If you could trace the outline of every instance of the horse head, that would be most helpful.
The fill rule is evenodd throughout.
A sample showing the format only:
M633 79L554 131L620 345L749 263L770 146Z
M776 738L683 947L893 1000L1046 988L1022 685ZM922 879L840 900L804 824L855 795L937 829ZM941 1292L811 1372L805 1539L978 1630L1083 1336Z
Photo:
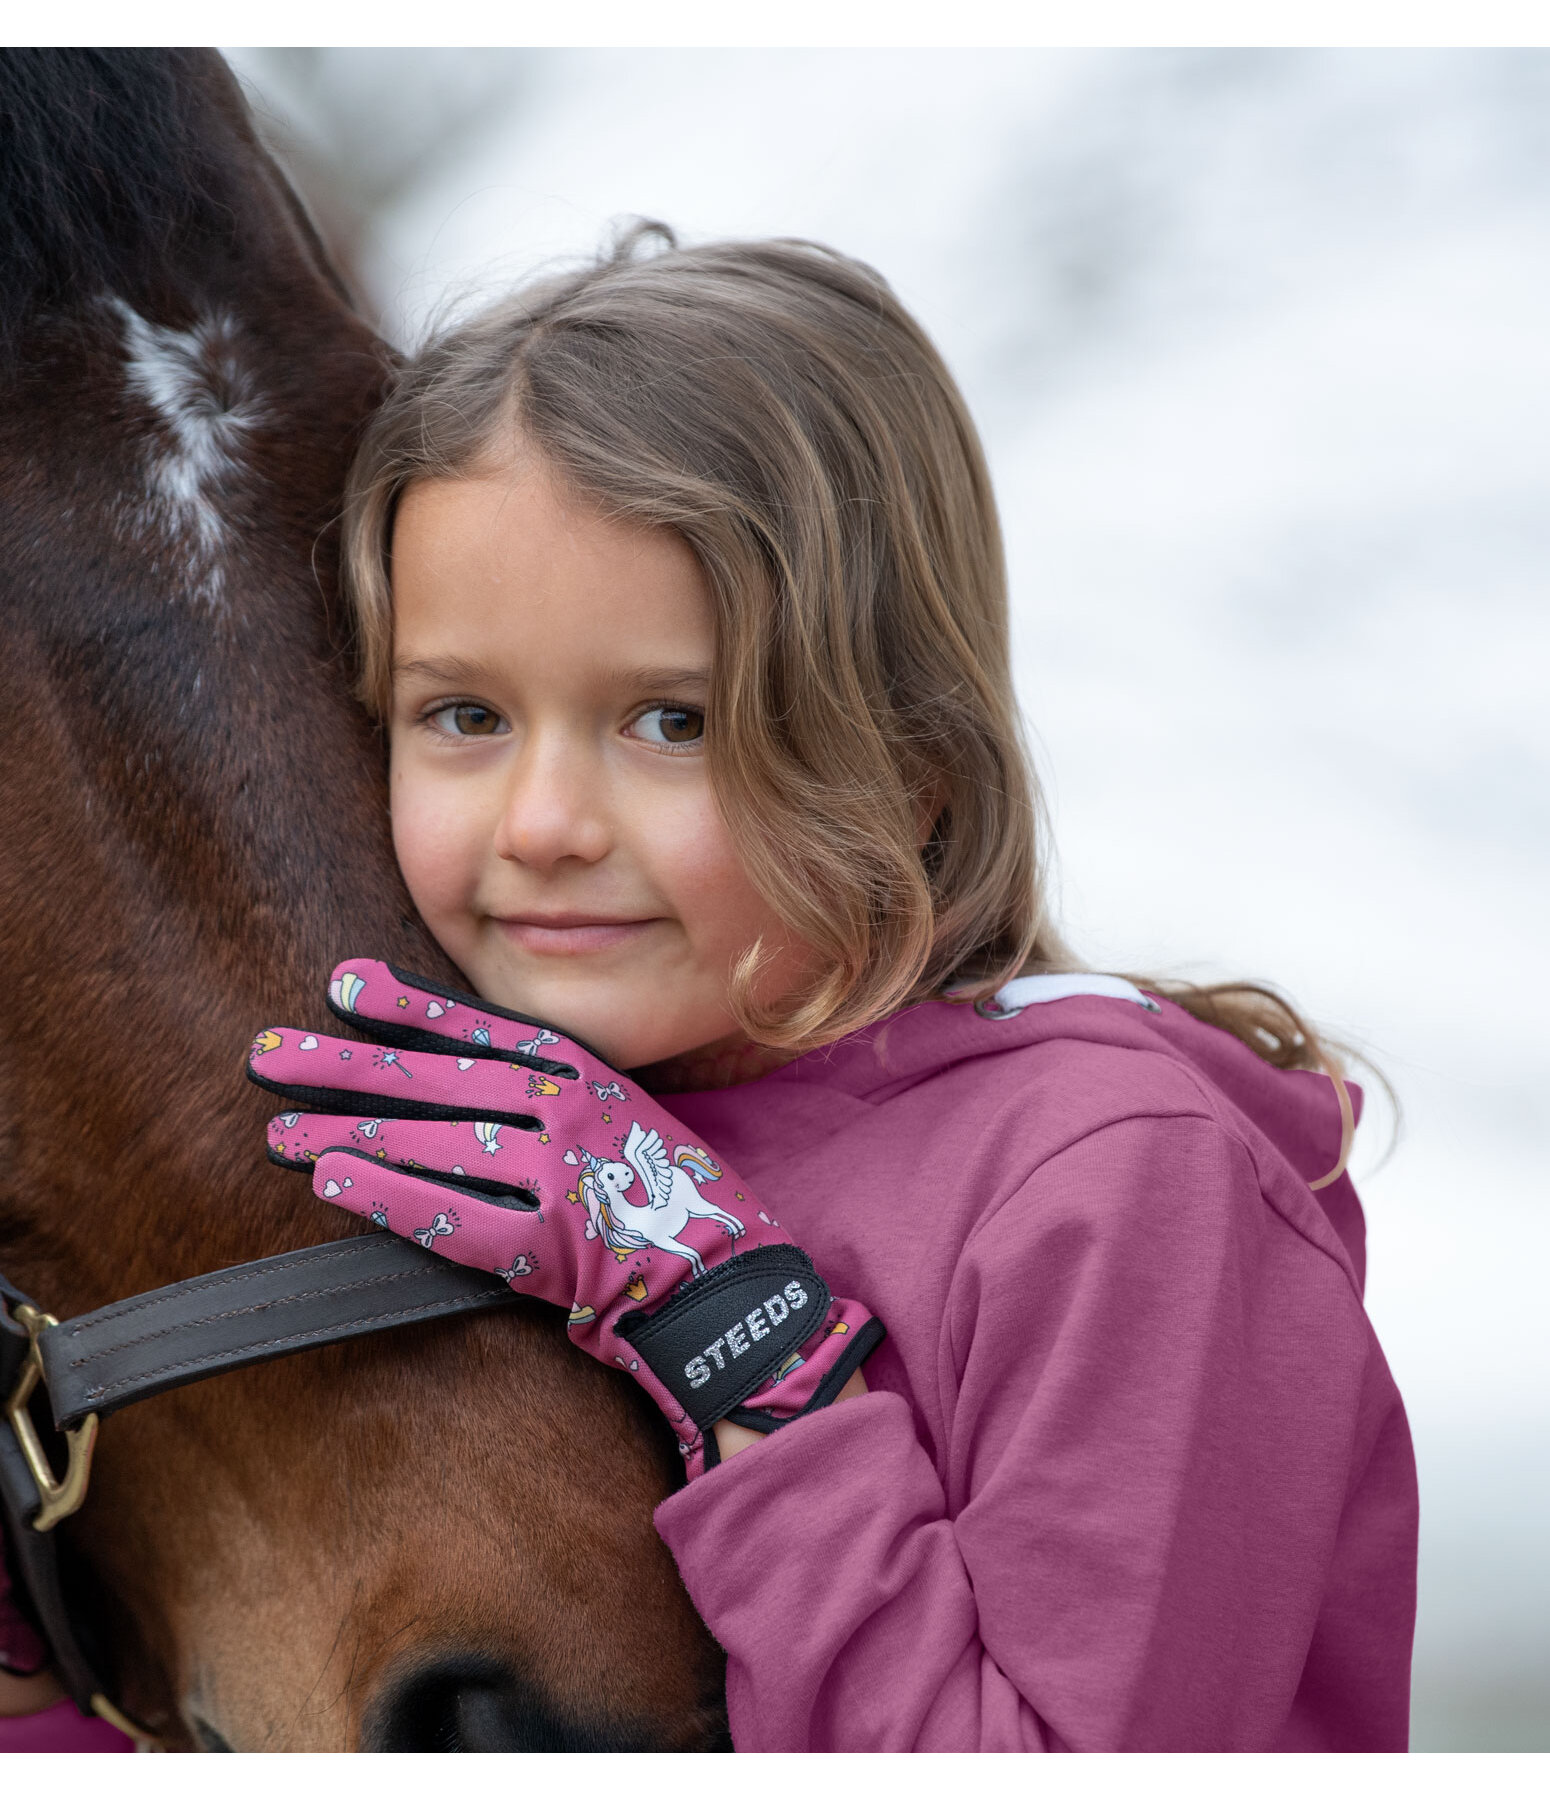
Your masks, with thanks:
M388 356L352 312L297 201L256 140L242 98L219 58L195 51L10 51L0 59L0 618L0 1268L60 1317L214 1268L337 1236L340 1220L261 1156L264 1099L242 1080L243 1052L261 1020L318 1016L320 983L338 958L363 951L456 980L414 915L390 853L381 744L349 695L331 528L353 439L381 390ZM722 1744L719 1660L650 1521L677 1474L670 1442L635 1390L569 1348L558 1313L517 1306L337 1345L163 1394L105 1422L87 1505L62 1527L78 1615L93 1622L121 1704L172 1747L259 1749L698 1748Z

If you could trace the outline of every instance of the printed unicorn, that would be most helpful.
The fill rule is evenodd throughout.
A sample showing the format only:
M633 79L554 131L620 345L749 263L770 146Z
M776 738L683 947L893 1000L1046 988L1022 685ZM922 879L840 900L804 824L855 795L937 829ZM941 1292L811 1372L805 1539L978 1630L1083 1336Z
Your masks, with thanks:
M622 1262L630 1252L654 1247L687 1260L696 1278L705 1272L702 1258L691 1246L676 1241L692 1218L711 1218L735 1240L746 1232L741 1221L697 1192L702 1183L721 1179L721 1171L706 1151L681 1144L669 1158L660 1134L632 1122L624 1148L625 1162L604 1160L581 1148L578 1159L584 1165L579 1187L588 1212L587 1238L600 1237ZM626 1197L638 1178L645 1204L637 1204ZM574 1163L578 1155L567 1151L565 1160Z

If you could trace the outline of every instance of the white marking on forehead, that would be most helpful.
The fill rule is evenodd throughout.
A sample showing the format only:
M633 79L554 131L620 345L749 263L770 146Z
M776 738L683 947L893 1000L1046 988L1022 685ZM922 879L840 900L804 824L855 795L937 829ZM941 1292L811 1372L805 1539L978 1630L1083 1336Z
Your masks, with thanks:
M224 492L241 470L243 439L262 418L253 378L240 356L238 322L228 313L213 313L185 331L150 323L121 300L112 301L123 325L128 390L151 406L161 429L149 459L146 494L136 524L168 533L188 551L196 594L213 603L222 598L228 523L221 506Z

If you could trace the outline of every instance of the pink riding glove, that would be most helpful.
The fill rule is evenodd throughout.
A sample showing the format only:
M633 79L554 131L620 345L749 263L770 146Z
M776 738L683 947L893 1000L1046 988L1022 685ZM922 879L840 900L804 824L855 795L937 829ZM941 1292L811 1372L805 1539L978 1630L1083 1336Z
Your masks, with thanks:
M713 1422L724 1418L765 1433L831 1401L885 1333L859 1302L834 1298L811 1264L726 1165L683 1135L683 1128L661 1105L578 1043L539 1022L362 958L338 965L329 986L333 1013L374 1036L369 1044L280 1027L260 1032L249 1058L249 1077L291 1105L269 1125L269 1156L285 1166L311 1169L317 1195L465 1266L492 1270L517 1291L568 1308L571 1340L598 1360L624 1368L646 1389L674 1429L691 1477L717 1461Z

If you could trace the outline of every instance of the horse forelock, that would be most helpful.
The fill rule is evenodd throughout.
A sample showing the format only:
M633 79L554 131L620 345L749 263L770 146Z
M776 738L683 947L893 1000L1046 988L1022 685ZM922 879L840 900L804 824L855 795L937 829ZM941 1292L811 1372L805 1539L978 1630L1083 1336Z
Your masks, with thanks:
M214 51L155 49L11 48L0 51L0 350L15 355L24 326L40 311L68 309L101 291L127 294L139 304L196 293L201 265L232 251L245 176L240 105L231 76Z

